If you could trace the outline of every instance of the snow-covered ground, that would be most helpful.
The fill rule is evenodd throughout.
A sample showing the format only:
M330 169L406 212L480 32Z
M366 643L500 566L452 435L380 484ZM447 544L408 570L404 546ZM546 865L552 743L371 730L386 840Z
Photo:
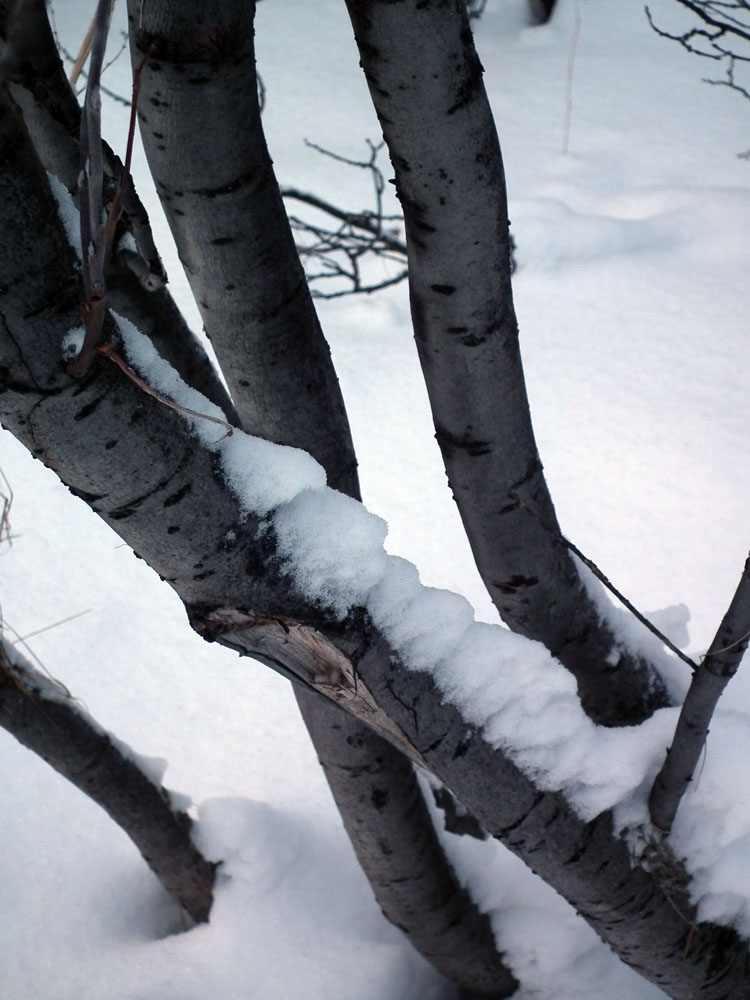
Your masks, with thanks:
M689 653L705 652L737 582L750 538L744 290L750 227L750 164L736 156L750 146L749 107L736 94L700 83L707 67L651 32L641 6L609 0L562 0L550 26L526 28L521 0L491 0L476 33L504 152L518 265L514 284L531 401L541 451L564 531L645 611L685 603L691 612ZM0 598L7 636L24 636L76 614L81 616L27 639L32 649L105 726L140 753L167 760L166 785L192 796L201 844L224 863L211 924L180 935L178 915L123 834L76 790L0 731L5 780L0 802L0 867L6 914L0 939L0 990L8 1000L94 998L177 1000L447 998L445 985L382 918L358 869L285 682L266 670L194 637L172 592L6 433L2 433L0 464L13 489L13 543L0 558ZM486 622L496 618L472 566L437 451L411 338L405 287L372 298L321 305L352 421L366 504L389 523L387 549L416 563L424 583L465 594ZM342 3L276 0L258 5L256 39L268 100L264 122L280 180L359 207L368 199L367 179L337 167L303 146L304 137L355 158L378 133ZM460 871L492 916L499 941L531 1000L649 1000L663 995L621 966L564 903L498 846L447 837ZM740 671L725 699L732 712L723 730L713 729L697 794L704 805L688 831L705 858L725 844L723 885L734 890L747 874L750 803L744 789L721 788L721 776L742 774L750 723L750 680ZM67 48L76 48L91 12L88 2L57 0L57 24ZM199 322L173 255L166 255L172 286L195 326ZM104 126L116 147L123 147L124 108L110 104ZM108 86L127 93L127 67L123 58L108 71ZM650 4L655 19L674 20L673 0ZM734 901L716 897L715 914L727 916ZM136 158L136 182L146 191L144 160ZM719 811L730 792L738 799L731 815Z

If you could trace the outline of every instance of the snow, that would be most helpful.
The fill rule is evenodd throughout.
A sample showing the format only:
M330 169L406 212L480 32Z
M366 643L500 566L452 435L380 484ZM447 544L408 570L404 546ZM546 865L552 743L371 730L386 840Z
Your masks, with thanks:
M51 191L57 202L59 215L68 241L76 252L79 262L83 263L80 232L80 218L72 197L63 183L54 175L48 172L47 175Z
M174 369L165 363L148 339L126 318L114 313L128 360L149 386L177 404L195 412L186 418L202 442L210 449L220 452L222 472L241 503L244 513L252 512L263 515L294 498L304 489L315 489L325 486L325 471L312 457L299 449L272 444L240 432L230 433L221 410L200 393L185 384Z
M700 83L706 67L650 32L640 5L563 0L550 26L526 28L521 0L490 0L477 37L503 148L518 264L514 285L535 428L564 531L638 607L671 609L659 625L695 659L706 650L736 585L748 546L746 275L750 213L749 165L735 156L748 146L746 106L735 94ZM80 794L1 732L5 785L0 807L5 844L0 862L8 913L0 948L4 996L58 1000L81 995L185 1000L335 996L341 1000L450 996L438 978L382 919L355 862L285 683L265 669L204 644L190 632L177 599L87 509L4 434L0 462L14 489L13 544L2 553L0 592L5 620L22 634L87 607L91 614L33 638L34 651L101 723L140 754L168 761L167 784L192 796L200 842L223 863L212 924L179 935L179 917L125 837ZM545 787L562 787L585 816L619 802L615 819L635 837L644 820L645 794L674 728L675 710L665 710L637 731L601 732L580 714L570 678L540 649L500 629L476 573L444 478L411 338L404 287L373 298L320 305L354 429L368 512L327 489L319 466L295 449L277 449L195 417L191 424L207 445L220 451L225 475L246 508L272 517L291 573L339 614L362 600L415 669L437 664L436 679L493 742L510 748ZM303 136L354 157L377 129L340 4L288 0L258 6L256 41L268 97L265 126L282 181L341 201L341 174L301 144ZM520 1000L653 1000L664 995L618 963L567 905L497 845L444 835L463 878L491 914L498 941L525 985ZM691 864L702 917L730 922L750 936L748 866L750 806L743 767L750 751L750 683L741 666L713 723L701 771L679 811L670 842ZM180 395L136 332L120 324L128 360L165 396ZM623 643L658 644L590 581ZM87 4L69 2L60 28L67 48L76 48L91 14ZM173 287L195 327L199 324L174 253L165 253ZM103 119L115 149L123 148L127 112L110 102ZM690 673L675 657L658 651L673 691L684 692ZM347 175L347 203L369 204L368 179ZM569 153L561 155L571 54L573 59ZM124 59L110 69L108 86L129 93ZM660 24L674 0L649 4ZM208 402L191 396L190 409L216 415ZM144 189L142 153L136 153L137 186ZM581 33L571 48L577 10Z

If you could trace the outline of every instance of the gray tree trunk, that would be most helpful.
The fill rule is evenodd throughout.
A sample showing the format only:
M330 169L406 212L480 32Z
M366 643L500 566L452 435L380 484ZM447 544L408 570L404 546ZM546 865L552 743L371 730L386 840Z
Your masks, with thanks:
M310 689L320 688L434 773L482 823L570 901L622 958L677 1000L748 998L747 947L732 931L704 924L690 927L694 914L684 899L674 908L674 886L661 884L657 875L632 867L627 846L613 838L609 816L584 824L558 794L542 792L498 750L491 747L441 697L428 674L410 672L361 611L340 624L308 600L283 572L272 533L257 534L258 519L244 516L216 466L215 456L199 443L180 416L140 390L112 366L99 366L87 379L73 383L60 360L60 343L66 331L77 322L78 303L69 293L72 258L45 185L45 175L29 152L16 116L6 104L0 125L0 185L8 195L0 221L3 285L0 297L0 418L173 587L186 605L194 627L297 678ZM325 674L338 684L320 683Z
M603 724L632 724L667 702L658 673L633 653L617 653L615 638L586 593L570 555L560 540L560 530L542 470L529 415L510 280L510 247L504 173L498 141L463 0L347 0L365 75L391 157L406 226L411 307L415 339L429 395L436 432L451 487L482 579L503 620L515 631L542 642L576 677L584 709Z
M192 265L187 272L224 371L229 375L241 413L237 414L222 385L165 290L146 291L125 267L117 268L108 290L113 305L146 333L187 382L218 403L235 423L241 422L266 439L307 448L325 466L330 481L350 495L359 496L354 453L339 387L297 256L262 133L257 97L252 34L253 6L248 4L223 4L211 41L231 64L228 82L226 62L212 62L197 36L185 43L183 35L200 17L200 4L150 4L132 35L136 66L143 58L136 45L145 38L151 57L141 78L140 106L159 121L142 122L145 143L181 255ZM496 950L488 920L460 888L441 848L424 804L412 769L397 750L354 718L343 716L327 702L294 688L306 721L327 739L312 737L329 776L346 768L347 755L357 762L348 767L349 781L330 781L334 796L382 909L440 969L481 995L503 997L516 986ZM29 61L37 50L33 45L15 69L15 88L36 145L42 149L46 165L74 190L79 152L73 134L80 111L64 76L45 17L34 37L44 56L47 82L39 105L40 88ZM385 815L370 798L370 779L360 763L365 749L391 802ZM384 827L386 814L393 849L373 855L373 830ZM217 238L211 226L231 227L237 238ZM169 182L182 193L179 208L164 188ZM228 170L242 176L242 182L223 185ZM116 519L126 519L133 508L128 504L113 513ZM205 301L222 289L214 311ZM417 865L417 848L425 854Z
M623 959L676 999L741 1000L750 996L747 946L731 931L706 924L692 925L696 917L685 898L675 903L674 883L632 866L627 847L613 836L608 815L584 824L560 794L543 792L499 750L490 746L440 695L429 674L410 672L361 608L341 623L301 592L284 572L272 531L259 533L259 519L245 516L218 469L215 455L200 444L179 415L139 389L112 365L97 364L86 378L74 383L60 360L63 335L80 321L73 255L63 235L45 177L16 110L4 97L0 106L0 367L0 420L53 470L177 591L198 631L271 665L313 691L320 690L437 776L486 827L571 902Z

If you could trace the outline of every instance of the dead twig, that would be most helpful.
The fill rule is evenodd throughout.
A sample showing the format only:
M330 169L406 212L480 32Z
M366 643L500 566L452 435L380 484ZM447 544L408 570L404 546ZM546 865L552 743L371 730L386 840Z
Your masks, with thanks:
M9 546L12 542L10 519L10 513L14 496L12 488L1 467L0 468L0 479L2 482L4 492L0 492L0 544L7 542Z
M82 70L91 50L96 20L96 13L92 19L85 34L69 75L69 81L74 87L80 76Z
M225 429L224 437L230 437L233 432L233 427L228 422L216 417L183 406L164 396L150 386L134 372L117 352L111 344L104 344L96 348L97 352L108 358L132 381L143 391L161 403L184 415L212 422L221 426Z
M290 222L314 298L335 298L356 294L369 294L398 283L407 276L407 248L402 236L403 220L400 214L387 214L384 207L386 182L377 158L384 143L375 144L368 138L369 157L361 160L350 159L306 140L308 147L338 163L368 172L373 186L374 208L370 210L348 211L316 195L290 187L282 188L282 196L288 201L294 201L337 223L334 227L324 221L314 221L309 217L290 215ZM372 272L374 267L390 263L399 265L398 273L379 277ZM323 289L323 284L333 284L333 290Z
M644 9L651 28L661 37L678 42L686 51L694 55L724 64L725 74L723 78L704 78L704 82L717 86L725 86L750 100L750 89L738 82L737 70L750 63L750 54L742 54L742 49L747 50L750 43L750 3L746 0L675 0L678 4L698 19L699 26L692 26L681 32L671 32L657 25L648 6Z
M554 538L577 557L637 620L662 642L669 649L694 671L698 670L698 664L683 652L643 614L612 583L593 561L587 557L577 546L566 538L558 531L552 529L538 518L534 512L527 506L515 492L511 491L510 497L537 519Z
M102 154L100 81L113 0L99 0L93 26L88 83L81 123L80 141L82 168L80 198L80 219L85 301L83 310L85 337L80 352L68 365L68 372L77 379L86 374L102 341L107 305L106 275L111 260L116 231L125 200L129 197L132 186L130 176L137 104L142 70L148 57L148 52L134 72L133 93L125 159L109 212L105 215L103 200L104 167Z

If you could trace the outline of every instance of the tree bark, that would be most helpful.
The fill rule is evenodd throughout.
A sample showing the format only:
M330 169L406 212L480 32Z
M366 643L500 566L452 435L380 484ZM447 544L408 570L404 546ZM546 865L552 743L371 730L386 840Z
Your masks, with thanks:
M193 843L190 834L192 823L188 815L173 808L167 792L144 773L135 761L123 753L107 734L96 725L71 697L13 654L9 654L0 638L0 724L21 743L39 755L57 771L106 811L131 839L152 871L181 908L196 922L207 922L213 900L212 892L216 866L204 858Z
M76 201L80 158L78 143L81 109L65 74L47 18L45 6L29 4L30 22L24 43L18 51L12 51L13 59L7 70L12 97L21 110L36 152L45 170L57 177ZM108 278L108 301L111 307L130 320L153 341L159 351L189 384L193 385L222 409L232 423L238 423L233 405L204 348L187 325L179 310L161 281L149 281L149 263L142 260L138 275L124 255L116 255ZM146 213L132 185L128 189L127 210L121 221L121 231L135 233L136 242L147 246L151 259L158 258ZM113 175L122 165L114 153L105 145L104 155L109 173ZM10 5L0 0L0 37L8 34L6 24Z
M44 184L44 173L27 150L7 104L0 122L0 180L9 197L0 224L3 288L0 294L0 416L4 425L32 449L175 589L187 607L194 625L203 633L298 678L308 689L318 688L432 771L483 824L571 902L623 959L677 1000L741 1000L750 995L746 972L747 948L732 931L704 924L691 928L694 914L681 898L675 907L673 884L664 887L655 874L632 868L628 848L613 836L609 816L584 823L559 794L540 791L501 751L488 745L442 697L429 675L406 670L399 655L371 625L365 612L352 613L343 624L298 590L284 569L271 531L259 532L259 519L245 514L217 468L216 457L199 443L180 416L140 390L112 366L97 365L88 378L74 384L60 360L60 341L76 320L77 302L68 292L67 247Z
M460 984L476 997L510 997L519 985L498 955L488 915L480 913L446 861L409 759L358 719L331 705L320 711L321 697L310 692L298 692L298 702L351 841L385 916L405 933L412 945L448 978Z
M200 632L265 662L335 700L434 773L483 824L571 902L623 959L676 999L741 1000L750 996L747 947L732 931L705 924L693 926L694 912L656 873L633 868L627 847L613 836L609 816L583 823L560 794L541 791L501 750L491 747L443 698L429 674L407 671L399 654L372 625L365 610L350 613L343 624L296 587L284 569L272 531L260 531L259 518L245 514L223 478L214 454L201 445L180 416L143 392L112 366L95 365L87 378L73 383L62 364L59 345L68 329L78 323L77 289L71 279L74 264L41 168L12 105L0 103L0 189L5 195L0 222L0 418L9 429L45 462L178 592Z
M288 275L302 274L281 202L260 126L252 48L252 8L236 5L245 22L250 57L243 65L252 78L249 107L236 107L241 116L222 135L232 148L214 147L217 161L204 154L205 184L217 181L216 172L232 164L240 121L254 122L250 145L240 148L239 171L259 169L265 183L223 193L224 218L262 217L260 230L249 225L251 236L263 233L262 247L251 237L226 254L227 243L205 240L200 252L210 280L217 280L217 267L237 282L237 295L225 297L216 345L224 368L239 374L234 382L245 420L263 437L312 449L338 487L358 497L355 457L338 385L304 279L292 302L286 302ZM505 996L514 982L497 952L487 918L458 887L450 865L441 848L426 809L412 806L421 794L412 769L392 746L353 718L342 723L341 714L320 698L312 699L294 685L306 721L317 719L316 731L339 734L337 750L330 736L316 748L324 766L330 753L338 766L346 763L347 753L360 759L362 746L379 762L379 779L393 797L389 817L396 828L395 810L400 807L401 838L393 837L391 854L372 855L370 832L381 816L369 797L366 771L352 765L348 784L332 782L334 796L383 910L440 969L489 996ZM191 350L193 338L165 289L146 291L122 265L107 280L111 303L145 332L185 380L219 404L234 423L240 421L204 352ZM164 62L155 83L146 66L141 86L141 105L160 107L154 92L172 72L171 137L178 140L177 150L166 136L162 144L144 129L147 148L169 145L172 179L190 194L187 179L178 176L189 152L181 140L203 144L206 132L193 104L180 100L180 90L195 94L194 78ZM22 74L31 91L23 90L25 115L52 168L72 185L77 175L77 144L70 137L78 108L57 59L54 83L72 98L63 104L66 128L34 100L33 72ZM181 249L185 240L193 247L204 239L205 214L198 210L175 232ZM127 519L140 499L130 500L112 513L115 520ZM188 274L200 297L206 275L201 268ZM211 64L202 69L215 75L214 88L220 95L225 77ZM456 888L449 908L454 923L444 920L446 886ZM201 113L215 119L216 107L205 105L206 92L199 87ZM197 197L197 202L211 217L216 210L216 199ZM424 853L420 867L412 868L417 844ZM268 298L275 295L283 307L268 312ZM320 376L310 387L310 367L317 364ZM104 444L114 452L119 446L119 434ZM175 29L162 10L163 32ZM238 352L237 331L244 331L244 350ZM91 402L78 411L89 414L99 404ZM218 320L213 314L205 316L211 331ZM250 154L252 164L242 163L242 152ZM197 15L178 4L177 13ZM167 49L172 44L165 34L160 36ZM391 873L398 868L400 881Z
M664 687L656 671L636 655L619 650L615 638L588 596L564 544L542 470L529 415L510 280L511 269L505 182L500 149L463 0L346 0L365 75L391 157L406 226L411 307L416 343L429 395L436 432L451 487L482 579L503 620L515 631L542 642L575 675L585 710L603 724L632 724L667 703Z
M328 472L330 485L346 492L356 488L356 466L343 399L294 244L261 126L253 39L254 3L229 0L213 5L209 19L199 1L162 0L145 5L133 0L129 4L132 58L135 65L148 53L141 79L140 128L150 168L192 290L245 431L275 442L301 447L320 460Z

